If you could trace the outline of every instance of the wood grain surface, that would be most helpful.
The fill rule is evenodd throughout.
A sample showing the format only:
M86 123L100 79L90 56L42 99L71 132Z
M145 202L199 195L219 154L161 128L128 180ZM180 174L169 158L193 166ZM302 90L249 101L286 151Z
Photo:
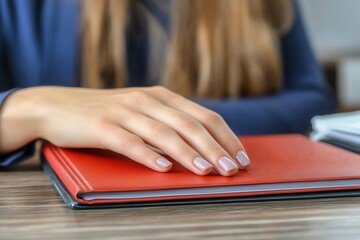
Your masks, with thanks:
M360 239L360 198L356 197L300 200L237 203L190 205L155 207L122 208L102 210L81 210L75 211L67 208L46 175L40 170L37 161L36 163L0 171L0 239L278 239Z

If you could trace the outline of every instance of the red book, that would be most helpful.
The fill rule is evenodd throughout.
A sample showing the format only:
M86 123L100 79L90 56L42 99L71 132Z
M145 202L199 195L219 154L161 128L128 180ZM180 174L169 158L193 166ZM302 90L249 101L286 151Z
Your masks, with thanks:
M167 173L159 173L122 156L108 151L84 149L69 149L59 148L47 143L43 148L43 166L66 203L72 208L107 207L137 205L168 204L195 202L221 202L260 199L271 199L350 195L359 195L360 183L360 155L323 143L313 142L304 136L293 134L295 135L276 135L241 137L242 142L252 162L247 171L239 171L237 175L232 177L225 177L214 174L203 176L196 175L175 162L171 171Z

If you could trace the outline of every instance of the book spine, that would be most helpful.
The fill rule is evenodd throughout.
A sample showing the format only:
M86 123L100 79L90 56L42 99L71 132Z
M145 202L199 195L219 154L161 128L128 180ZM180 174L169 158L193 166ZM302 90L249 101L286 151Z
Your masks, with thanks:
M48 162L53 169L66 187L70 192L77 200L81 201L78 197L80 193L84 192L88 192L92 190L91 186L88 182L84 181L84 178L77 172L75 167L71 164L66 155L61 152L62 149L56 148L49 144L45 144L43 148L43 152Z

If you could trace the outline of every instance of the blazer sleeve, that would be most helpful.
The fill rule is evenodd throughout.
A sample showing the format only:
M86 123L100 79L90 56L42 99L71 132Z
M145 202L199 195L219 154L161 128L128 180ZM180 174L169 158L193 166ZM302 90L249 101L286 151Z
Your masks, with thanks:
M308 39L303 22L301 18L298 3L294 1L294 10L295 16L293 25L289 32L281 39L281 52L283 68L283 88L276 94L263 97L250 97L217 101L213 101L201 99L194 100L204 106L220 114L237 135L284 133L305 133L310 127L310 120L313 116L318 115L331 113L336 110L336 102L333 93L324 78L323 74L319 65L315 58Z

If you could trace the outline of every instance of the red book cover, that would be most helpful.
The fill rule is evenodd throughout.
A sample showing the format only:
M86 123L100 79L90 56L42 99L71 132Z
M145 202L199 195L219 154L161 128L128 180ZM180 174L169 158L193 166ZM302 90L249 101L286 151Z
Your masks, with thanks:
M360 190L360 155L324 143L314 142L301 135L294 134L292 135L272 135L241 137L242 142L252 162L248 170L244 171L240 170L236 176L225 177L214 174L203 176L196 175L175 162L171 171L167 173L159 173L122 156L108 151L85 149L71 149L59 148L47 143L43 148L43 154L46 161L62 185L79 204L90 205L119 203L146 202L211 198L258 196L312 192L348 190Z

